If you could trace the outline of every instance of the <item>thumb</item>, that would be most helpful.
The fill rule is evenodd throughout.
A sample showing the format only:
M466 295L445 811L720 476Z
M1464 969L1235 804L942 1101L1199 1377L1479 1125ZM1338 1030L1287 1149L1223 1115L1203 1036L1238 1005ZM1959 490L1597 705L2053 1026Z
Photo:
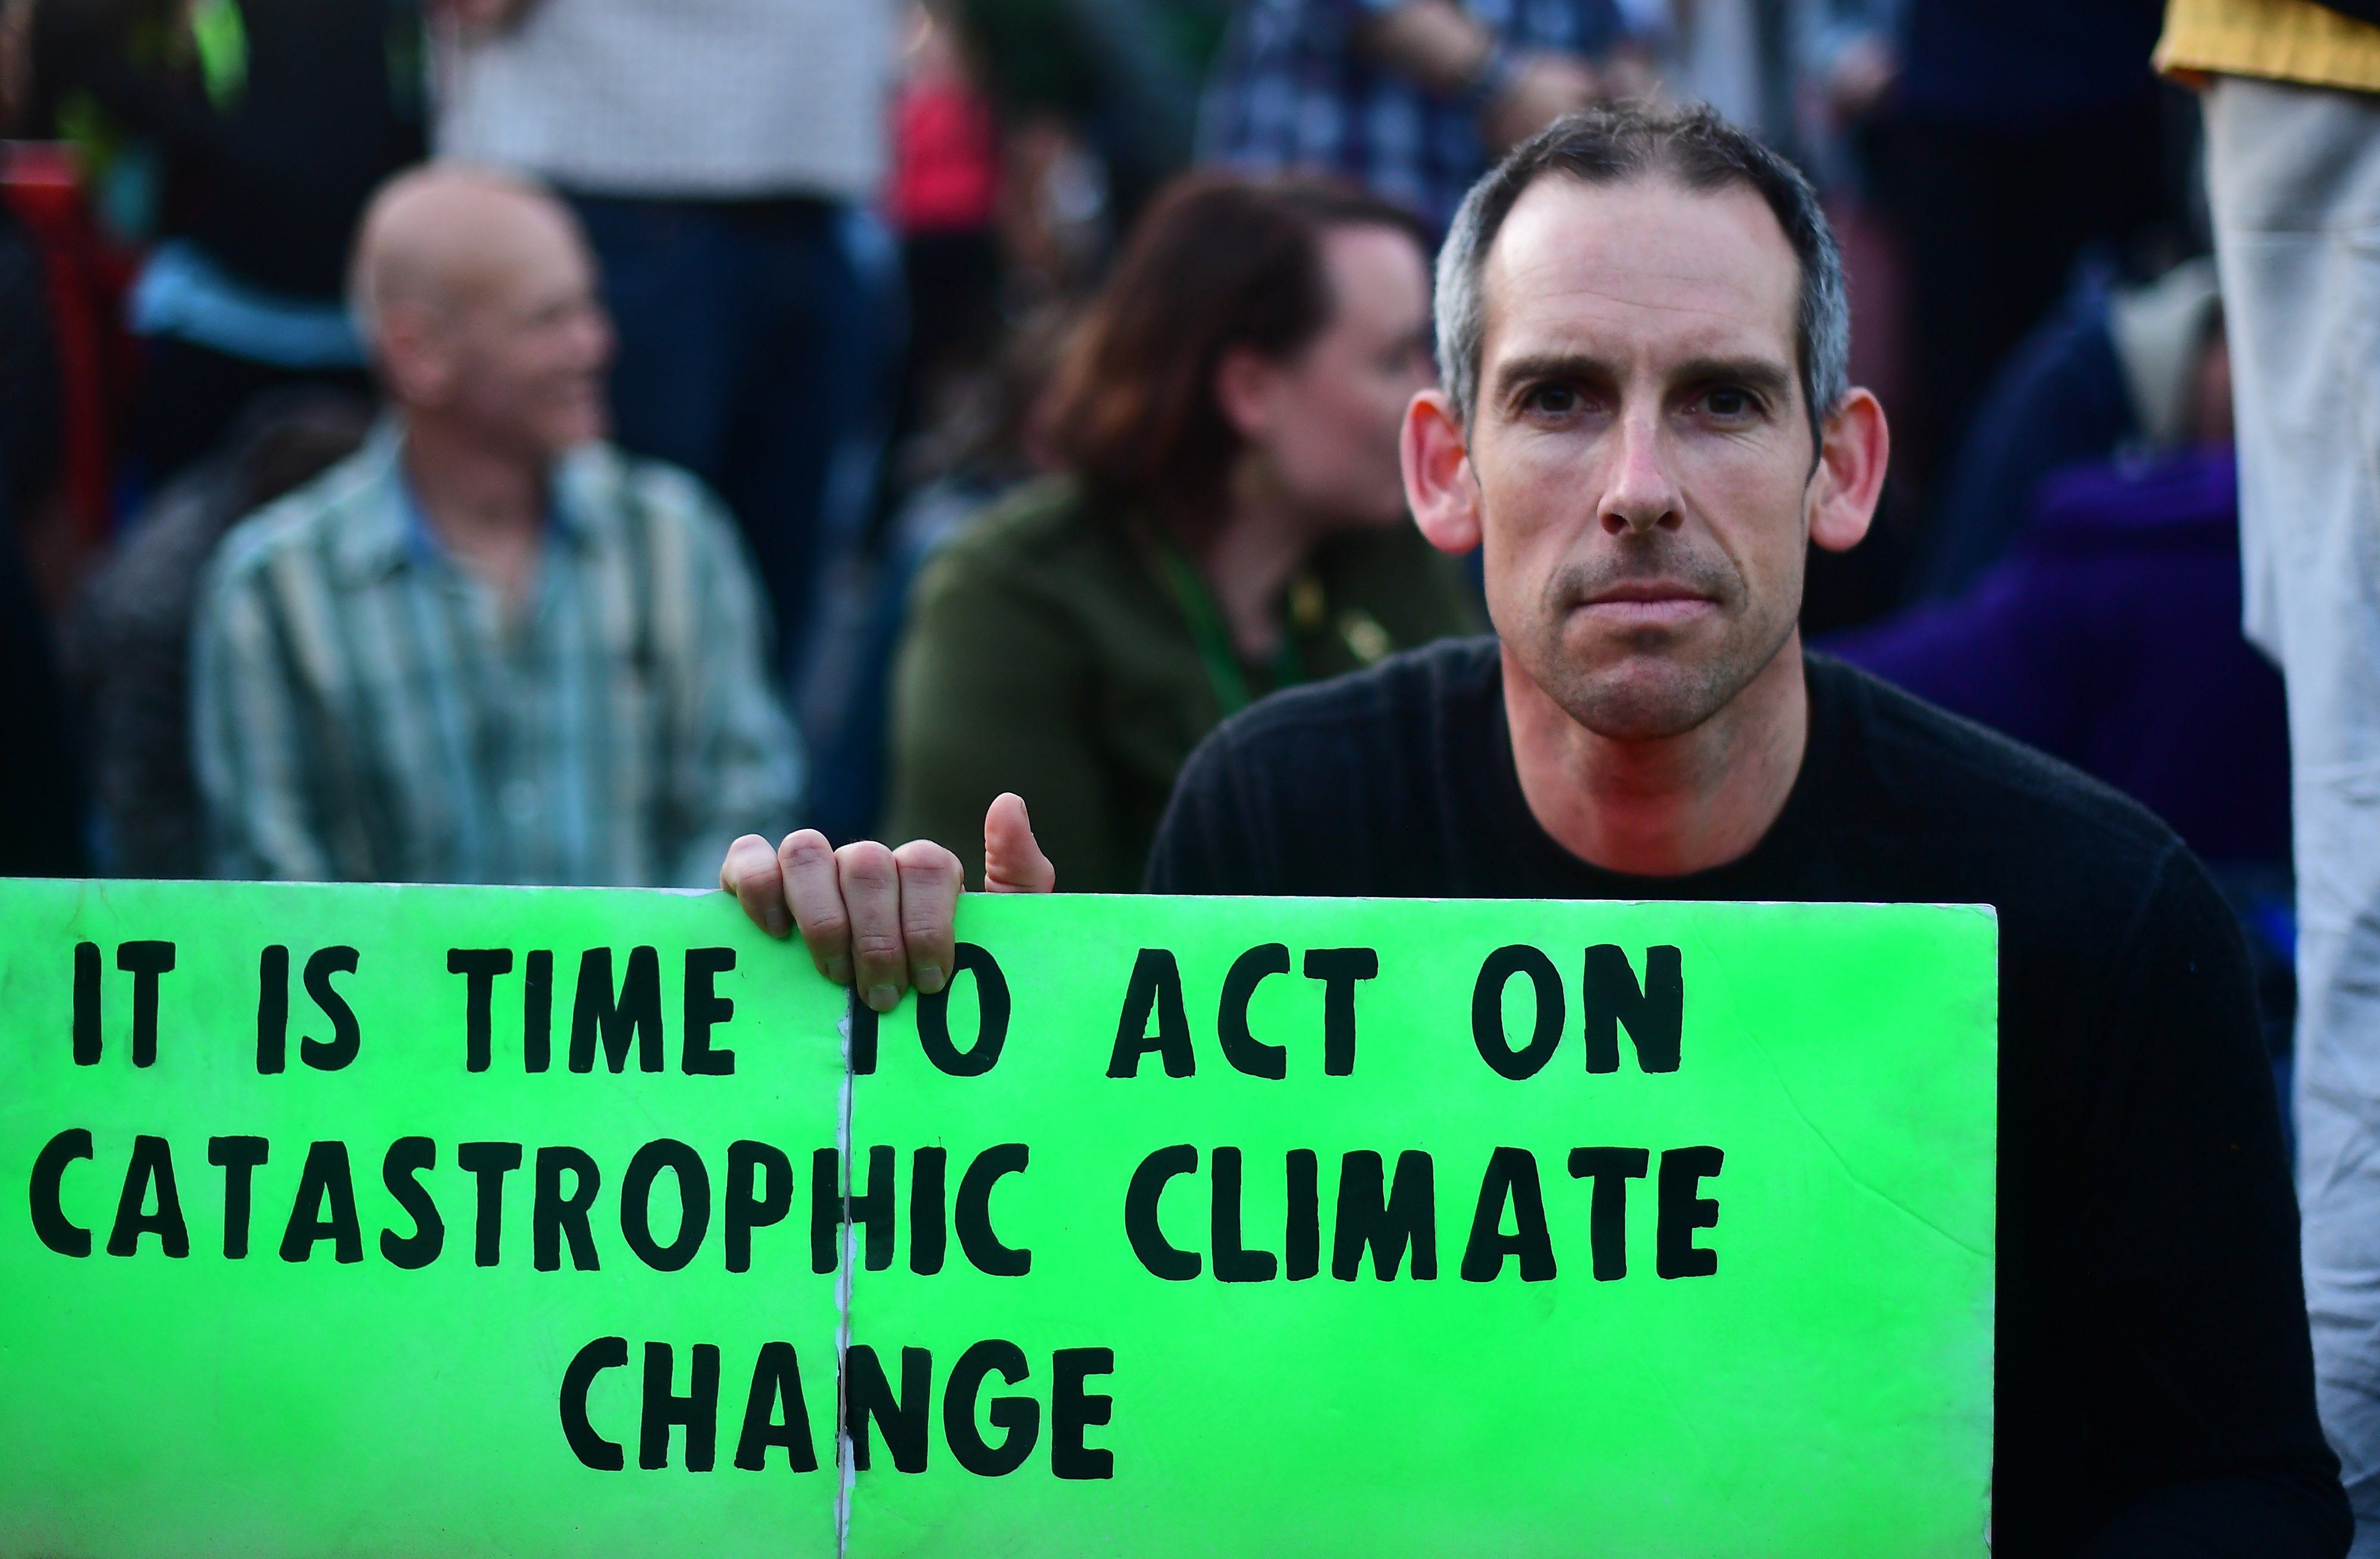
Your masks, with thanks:
M991 803L985 818L985 891L1046 893L1054 890L1056 870L1036 842L1023 799L1013 792L1003 792Z

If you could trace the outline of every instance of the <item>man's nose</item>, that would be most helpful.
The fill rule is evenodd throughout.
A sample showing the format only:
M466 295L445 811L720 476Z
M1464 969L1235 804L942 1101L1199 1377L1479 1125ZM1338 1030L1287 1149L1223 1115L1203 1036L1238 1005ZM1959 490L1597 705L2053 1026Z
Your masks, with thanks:
M1677 526L1682 518L1677 489L1667 465L1660 419L1656 409L1626 412L1613 429L1609 477L1601 500L1599 518L1608 535L1645 534L1660 526Z

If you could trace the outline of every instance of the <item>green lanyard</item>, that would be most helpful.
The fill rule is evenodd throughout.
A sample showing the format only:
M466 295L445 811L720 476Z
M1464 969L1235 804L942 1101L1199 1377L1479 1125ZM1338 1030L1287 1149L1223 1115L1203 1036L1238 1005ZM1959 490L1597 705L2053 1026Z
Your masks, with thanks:
M1204 579L1171 538L1159 538L1158 550L1171 586L1186 620L1206 674L1225 717L1237 713L1254 701L1247 679L1217 602ZM1304 665L1293 634L1285 624L1271 667L1276 690L1304 681Z

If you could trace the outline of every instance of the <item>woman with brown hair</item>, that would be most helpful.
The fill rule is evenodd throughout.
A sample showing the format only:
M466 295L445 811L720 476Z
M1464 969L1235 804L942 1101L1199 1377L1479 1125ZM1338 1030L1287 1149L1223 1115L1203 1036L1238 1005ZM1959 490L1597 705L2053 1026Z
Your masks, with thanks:
M1064 474L1007 502L935 560L920 578L894 682L891 837L936 840L979 871L984 812L1003 790L1032 796L1036 833L1068 889L1131 891L1182 762L1219 720L1274 688L1361 668L1394 650L1482 626L1456 569L1424 542L1406 516L1397 452L1398 427L1410 395L1430 382L1429 287L1421 228L1396 207L1328 185L1193 176L1161 194L1144 217L1061 369L1047 414L1047 441Z

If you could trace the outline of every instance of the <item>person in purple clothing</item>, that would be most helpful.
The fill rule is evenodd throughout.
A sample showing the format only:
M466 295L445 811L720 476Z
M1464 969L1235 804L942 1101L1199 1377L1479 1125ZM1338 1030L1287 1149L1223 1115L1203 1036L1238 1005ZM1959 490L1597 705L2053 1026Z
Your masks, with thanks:
M2119 460L2069 467L2042 484L2028 529L1967 595L1826 640L1822 647L1935 703L2062 758L2149 806L2210 864L2287 863L2289 822L2287 733L2280 676L2241 637L2236 465L2228 445L2195 449L2136 469Z

